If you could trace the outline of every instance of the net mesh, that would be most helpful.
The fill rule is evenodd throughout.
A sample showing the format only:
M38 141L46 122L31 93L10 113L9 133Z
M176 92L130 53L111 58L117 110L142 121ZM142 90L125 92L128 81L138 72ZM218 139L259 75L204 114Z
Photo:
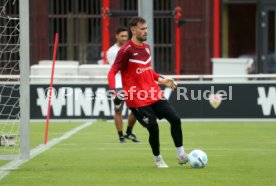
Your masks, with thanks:
M19 120L20 112L19 101L20 95L19 90L20 86L19 81L19 73L20 75L19 66L19 56L20 40L19 36L20 32L19 25L19 4L17 0L1 0L0 3L0 157L11 155L15 155L19 154Z

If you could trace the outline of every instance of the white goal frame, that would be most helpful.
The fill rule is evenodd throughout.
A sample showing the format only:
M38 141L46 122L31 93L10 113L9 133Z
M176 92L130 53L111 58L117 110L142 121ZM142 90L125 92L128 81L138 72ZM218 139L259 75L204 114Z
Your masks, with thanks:
M20 31L20 60L19 64L20 72L20 151L19 158L25 160L30 159L30 133L29 129L30 117L30 81L29 77L30 71L30 46L29 17L30 19L29 12L29 1L19 0L19 9Z
M1 78L16 79L20 78L20 82L13 82L17 84L21 83L20 84L20 97L19 99L20 113L19 122L18 120L20 130L19 133L19 150L18 154L10 155L0 155L0 160L12 160L19 159L26 160L30 159L30 134L29 130L30 116L30 83L29 74L30 74L29 70L30 66L30 50L29 45L30 47L29 16L29 1L19 0L19 23L20 29L19 33L20 33L19 37L20 41L19 52L19 63L20 75L7 75L1 76Z
M30 72L29 67L30 69L30 50L29 45L30 47L29 16L29 1L18 0L19 2L19 10L20 40L20 44L19 53L20 57L19 61L20 75L7 75L2 76L2 78L12 78L16 79L20 78L20 104L19 102L20 108L20 116L19 121L20 129L19 133L20 137L19 148L19 154L15 155L0 155L0 160L10 160L19 159L26 160L30 159L30 133L29 129L30 117L30 81L29 76Z

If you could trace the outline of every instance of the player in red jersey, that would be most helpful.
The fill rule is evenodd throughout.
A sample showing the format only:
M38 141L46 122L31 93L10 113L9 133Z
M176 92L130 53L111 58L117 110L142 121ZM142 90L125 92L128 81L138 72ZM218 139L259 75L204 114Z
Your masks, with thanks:
M166 168L168 167L160 154L159 129L157 122L157 119L165 118L169 121L171 128L171 133L177 152L177 159L180 165L187 163L188 159L187 155L184 150L183 143L183 138L180 118L174 109L164 97L162 91L156 82L160 83L160 84L173 89L176 88L176 83L171 79L163 78L151 68L151 54L149 45L143 42L147 40L147 23L142 17L133 17L129 22L129 28L133 37L122 46L118 53L114 63L108 75L108 81L110 89L115 90L115 76L118 71L121 71L123 91L119 93L115 93L116 97L115 100L123 96L126 101L127 106L129 107L137 119L149 132L149 141L155 160L156 166L159 168Z

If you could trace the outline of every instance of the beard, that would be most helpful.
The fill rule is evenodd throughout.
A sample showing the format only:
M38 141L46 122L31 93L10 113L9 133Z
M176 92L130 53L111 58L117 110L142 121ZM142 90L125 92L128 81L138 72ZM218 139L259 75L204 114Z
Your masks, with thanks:
M138 40L142 42L147 40L147 36L143 37L137 37Z

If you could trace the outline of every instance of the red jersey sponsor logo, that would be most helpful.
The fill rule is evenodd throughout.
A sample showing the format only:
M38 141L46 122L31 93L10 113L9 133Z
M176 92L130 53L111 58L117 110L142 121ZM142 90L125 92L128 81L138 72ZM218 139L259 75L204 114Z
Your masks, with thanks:
M137 74L141 74L146 71L149 70L151 70L151 66L144 68L137 68L136 71Z

